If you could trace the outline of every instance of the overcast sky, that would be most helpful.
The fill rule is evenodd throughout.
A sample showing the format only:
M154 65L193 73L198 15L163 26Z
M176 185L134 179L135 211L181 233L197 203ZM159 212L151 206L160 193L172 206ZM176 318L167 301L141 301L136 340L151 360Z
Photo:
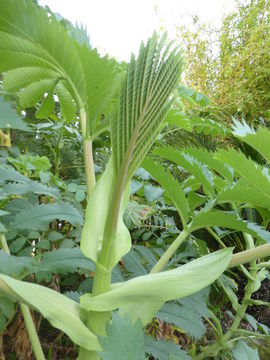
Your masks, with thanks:
M131 52L137 53L141 40L146 40L154 31L162 26L167 30L172 38L175 26L187 23L190 18L189 14L198 14L200 18L205 22L209 22L214 26L220 25L223 14L233 10L234 0L135 0L68 0L39 0L39 5L48 5L53 12L57 12L74 23L81 22L87 26L89 32L92 45L107 52L120 60L129 60Z

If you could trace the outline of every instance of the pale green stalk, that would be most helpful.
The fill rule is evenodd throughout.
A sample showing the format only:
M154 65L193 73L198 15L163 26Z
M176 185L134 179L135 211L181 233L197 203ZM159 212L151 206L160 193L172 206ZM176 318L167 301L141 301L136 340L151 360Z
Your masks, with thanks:
M92 142L90 138L88 136L86 132L87 128L87 121L86 112L84 108L81 108L80 111L81 131L82 129L83 141L84 157L85 171L86 179L88 195L88 198L94 186L96 181L95 178L94 163L93 159Z
M35 325L34 323L28 306L20 302L20 307L24 320L25 324L31 343L33 351L34 354L37 360L45 360L45 357L38 337ZM5 235L2 232L0 235L0 239L1 245L5 253L10 254L9 248L6 239Z
M159 272L163 270L167 263L174 254L178 248L185 240L189 235L188 226L187 229L182 230L182 231L179 235L169 247L157 262L150 272L151 273L155 273Z

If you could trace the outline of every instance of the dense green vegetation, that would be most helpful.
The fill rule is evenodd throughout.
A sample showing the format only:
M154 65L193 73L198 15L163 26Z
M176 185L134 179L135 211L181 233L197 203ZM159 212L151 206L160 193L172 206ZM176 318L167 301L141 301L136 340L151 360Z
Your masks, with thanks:
M180 31L186 52L184 65L184 55L175 42L169 42L166 35L154 34L126 64L101 56L90 44L86 29L74 26L30 0L0 1L0 245L0 353L2 359L81 359L123 360L222 359L268 359L270 330L269 298L270 216L270 134L268 129L269 105L269 40L266 34L270 24L269 3L263 0L238 5L236 12L225 18L219 37L220 52L211 57L209 38L202 40L199 33ZM184 69L184 84L180 76Z

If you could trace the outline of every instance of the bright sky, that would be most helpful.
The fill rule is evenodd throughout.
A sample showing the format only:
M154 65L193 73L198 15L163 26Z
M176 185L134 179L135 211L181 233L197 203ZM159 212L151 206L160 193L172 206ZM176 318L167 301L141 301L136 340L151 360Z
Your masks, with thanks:
M160 29L161 25L167 31L172 39L174 36L175 25L182 25L187 23L190 18L189 14L198 14L202 21L210 23L214 26L220 25L223 14L233 10L234 4L234 0L138 0L68 0L39 0L39 5L48 5L52 11L60 14L74 23L81 22L87 26L90 36L90 40L93 46L106 51L111 55L121 60L129 60L131 52L137 53L141 41L146 39L152 34L155 29Z

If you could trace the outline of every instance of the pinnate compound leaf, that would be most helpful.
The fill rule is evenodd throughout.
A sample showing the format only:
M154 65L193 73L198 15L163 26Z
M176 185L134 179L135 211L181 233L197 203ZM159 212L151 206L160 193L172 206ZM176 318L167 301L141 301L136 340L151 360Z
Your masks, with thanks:
M235 136L239 139L252 147L262 155L269 164L270 164L270 150L269 145L270 137L270 133L268 129L260 127L257 131L257 132L247 124L244 121L244 123L234 120L233 131L232 131L234 136Z
M18 301L21 301L33 307L37 310L55 327L66 333L74 343L86 349L91 350L100 351L101 348L95 335L85 326L80 317L80 305L76 302L57 292L45 287L39 285L17 280L5 275L0 275L0 292L8 295Z
M142 166L157 180L166 191L172 201L176 207L180 215L182 220L184 223L188 221L188 213L189 211L188 204L185 198L185 194L183 190L181 190L180 185L169 172L165 171L164 167L159 163L154 162L152 159L147 158L143 162Z
M139 276L126 282L113 285L111 290L101 295L93 296L86 294L81 297L81 306L87 310L100 311L104 311L116 309L124 306L131 305L136 308L135 312L143 305L151 303L153 308L158 311L165 302L190 295L198 291L207 286L217 279L227 267L230 261L232 252L231 249L223 249L195 260L185 265L179 267L175 269L158 273ZM146 317L141 311L139 316L144 324L151 320L155 314L149 312ZM133 320L137 320L132 315L132 309L129 313Z
M48 225L52 221L56 219L60 220L64 220L69 222L74 225L83 225L83 219L81 215L76 208L75 208L70 204L66 203L62 203L58 204L56 203L54 204L44 204L40 205L38 204L30 206L26 209L24 209L16 214L13 222L10 226L17 229L29 229L39 230L41 226Z
M101 360L145 360L144 345L144 333L142 325L139 320L135 324L127 317L129 316L122 317L117 313L112 314L112 324L108 323L106 329L107 337L97 337L104 351L100 353Z
M242 359L249 360L260 360L259 354L257 349L254 349L250 347L243 341L238 341L235 346L232 350L232 353L235 359L236 360L244 360Z
M156 340L149 336L145 336L145 342L146 346L145 349L147 354L151 355L157 360L170 360L173 356L173 359L186 360L191 360L191 358L185 351L181 350L180 346L172 342L161 340Z
M182 167L192 174L195 178L197 180L202 184L204 191L207 195L213 196L215 194L213 181L214 175L207 167L207 166L188 154L182 153L182 151L175 149L171 147L163 147L159 148L155 148L152 154L164 157Z
M194 219L191 225L191 232L201 228L211 226L215 226L227 228L251 234L251 235L263 240L263 241L270 242L270 232L264 230L258 225L254 223L248 222L241 219L234 213L230 213L216 210L204 211L203 210L196 214Z
M270 176L269 169L261 166L256 163L250 159L247 158L244 154L237 151L233 149L227 151L221 150L215 153L214 158L223 163L228 164L235 172L239 174L250 183L252 187L255 187L259 191L270 201Z

